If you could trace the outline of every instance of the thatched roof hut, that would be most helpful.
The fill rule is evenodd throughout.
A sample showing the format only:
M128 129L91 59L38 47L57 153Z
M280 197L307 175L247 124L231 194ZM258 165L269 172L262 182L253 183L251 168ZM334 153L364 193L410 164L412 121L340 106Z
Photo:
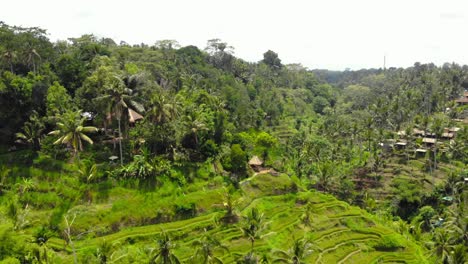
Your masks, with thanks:
M263 165L263 161L257 156L253 156L249 161L248 164L251 166L261 166Z
M433 138L429 138L425 137L427 138L423 138L422 142L428 144L434 144L438 141L437 140Z
M129 117L129 121L130 123L134 123L139 120L143 119L143 116L139 114L135 111L129 108L128 111Z

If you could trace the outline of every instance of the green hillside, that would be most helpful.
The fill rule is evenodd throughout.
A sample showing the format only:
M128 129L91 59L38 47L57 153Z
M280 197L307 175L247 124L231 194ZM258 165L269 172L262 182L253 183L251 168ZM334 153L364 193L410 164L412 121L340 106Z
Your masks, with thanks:
M251 244L241 231L244 216L254 207L264 214L264 227L254 244L254 252L258 257L266 256L270 260L274 260L278 250L287 250L292 246L294 239L306 238L310 243L311 252L304 261L308 263L426 263L425 252L411 237L408 233L397 233L393 222L375 217L360 209L340 201L333 197L316 191L303 191L286 175L259 174L240 182L240 191L232 194L234 213L238 216L237 223L229 223L222 218L226 213L225 203L227 190L223 186L222 182L217 183L201 181L190 184L178 191L174 190L168 184L155 193L143 193L122 187L111 188L106 201L72 207L66 215L68 221L77 216L71 226L72 245L62 238L50 236L44 244L39 244L38 249L45 248L49 249L49 258L55 263L69 263L73 261L73 247L80 262L97 263L104 253L111 263L147 263L157 247L157 242L162 232L167 233L175 244L174 253L181 260L188 263L196 263L194 242L208 236L218 239L228 250L215 250L213 254L227 263L232 263L251 252ZM47 224L57 209L31 210L23 221L32 223L36 226ZM173 221L165 222L163 217L157 217L160 212L172 206L191 208L187 205L195 205L196 209L192 212L173 217ZM23 241L34 241L38 237L37 229L27 228L20 234L14 235L12 239ZM45 190L50 195L60 195L62 186ZM63 183L71 179L65 177L57 181ZM39 186L30 191L40 193ZM160 221L165 223L150 224Z

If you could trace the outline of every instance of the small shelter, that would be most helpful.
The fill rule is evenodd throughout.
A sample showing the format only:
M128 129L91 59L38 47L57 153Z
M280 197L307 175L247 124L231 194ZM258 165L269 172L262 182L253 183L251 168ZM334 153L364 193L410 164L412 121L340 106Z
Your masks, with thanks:
M248 163L251 168L256 172L261 171L262 167L261 166L263 165L263 161L257 156L253 156L249 161Z
M434 138L430 138L426 137L424 138L423 138L422 142L429 146L435 145L434 144L438 141Z
M464 105L468 104L468 91L465 91L462 97L454 101L459 105Z
M457 133L460 129L459 127L452 127L448 129L448 132L453 134L454 136L455 137Z
M427 151L428 150L419 148L415 150L416 156L419 157L424 157L426 154Z
M129 122L133 124L137 122L136 121L143 119L143 116L139 114L135 111L129 108L128 107Z
M419 130L421 129L414 128L413 130L413 134L417 136L424 136L425 132L424 130Z
M400 141L395 144L396 148L401 149L402 149L406 148L407 144L408 143L404 141Z
M452 139L454 136L454 134L449 132L445 132L442 134L442 138L448 139Z

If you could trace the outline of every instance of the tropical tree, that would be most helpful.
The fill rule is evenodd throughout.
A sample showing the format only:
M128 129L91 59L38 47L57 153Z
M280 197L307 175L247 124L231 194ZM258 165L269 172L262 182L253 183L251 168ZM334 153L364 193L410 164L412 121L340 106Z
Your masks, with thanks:
M235 262L238 264L256 264L260 262L260 258L251 251L245 255L241 256L242 257Z
M149 103L148 116L151 121L157 124L162 124L169 121L178 116L181 107L179 102L175 96L171 101L169 96L161 91L162 92L154 92L151 96Z
M454 247L452 251L451 251L448 259L448 263L451 264L466 264L468 260L468 256L466 247L464 245L460 244L455 246Z
M63 115L59 116L59 122L56 123L58 129L50 132L49 135L58 136L60 137L52 144L64 144L71 147L73 150L73 156L78 158L79 151L83 151L83 141L93 144L92 139L88 137L87 133L97 132L98 130L96 127L83 125L86 119L86 117L81 116L81 110L76 111L66 111Z
M195 240L192 245L196 248L195 254L192 259L200 260L196 263L211 264L223 264L222 260L214 255L215 250L220 249L218 250L229 251L227 247L221 244L221 242L215 238L207 234L205 234L202 238Z
M208 130L207 124L206 123L201 116L196 113L193 112L185 116L183 123L186 130L192 137L194 141L195 147L198 148L199 144L199 134L200 132Z
M92 181L96 176L97 178L98 168L97 164L96 164L90 160L84 160L77 163L78 169L78 173L80 177L84 182L88 182Z
M434 231L433 236L433 241L429 244L432 244L433 248L433 254L434 254L439 257L440 263L447 263L451 252L453 247L453 242L454 242L452 234L450 230L443 228L439 228Z
M324 191L329 191L331 190L333 181L332 180L335 175L337 165L334 162L327 160L317 164L318 173L317 174L317 184L319 188L320 189Z
M154 250L156 250L156 254L151 259L150 263L157 264L177 264L181 263L179 259L173 254L173 250L175 246L172 242L168 234L163 231L160 235L160 237L157 242L158 247Z
M291 248L287 251L279 250L274 253L278 257L273 260L273 263L280 263L297 264L301 264L306 263L305 260L313 251L312 249L312 245L307 239L301 238L303 239L295 239Z
M34 111L31 115L29 121L26 121L21 132L16 133L16 138L20 141L24 143L29 144L32 146L33 150L38 150L40 147L40 143L44 126L43 122L40 119L37 112Z
M106 105L106 117L111 120L114 115L118 122L119 143L120 161L122 166L123 164L122 142L121 144L122 137L121 120L124 115L124 120L128 120L125 110L130 109L140 113L144 112L144 107L136 99L137 92L136 90L139 86L140 82L136 76L132 76L124 78L120 76L115 75L111 82L105 88L104 94L95 100L102 102Z
M7 62L10 68L11 69L9 69L11 73L14 73L13 65L13 61L16 57L16 53L15 52L11 50L8 50L4 52L3 55L4 60Z
M260 238L260 236L264 229L266 224L264 218L264 214L259 212L257 208L253 207L247 214L244 218L244 221L241 227L241 230L246 238L251 241L251 252L253 252L254 244L256 239Z
M36 50L36 49L31 46L26 50L26 60L28 65L32 65L33 71L35 74L36 72L36 63L35 58L41 60L41 56L39 54Z

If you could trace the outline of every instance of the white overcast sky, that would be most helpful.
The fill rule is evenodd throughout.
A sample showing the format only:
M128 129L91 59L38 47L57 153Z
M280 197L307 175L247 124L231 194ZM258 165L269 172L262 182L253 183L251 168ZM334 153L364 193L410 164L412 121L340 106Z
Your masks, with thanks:
M129 1L109 0L3 0L0 6L0 20L10 25L27 26L38 26L47 30L51 40L65 39L91 33L101 37L111 37L118 43L122 40L132 44L143 43L152 44L161 39L175 39L182 45L195 45L203 49L208 39L219 38L235 47L235 55L248 61L261 61L264 52L270 49L278 53L284 63L301 63L310 69L319 68L338 70L382 67L384 54L387 59L387 67L409 67L417 61L424 63L431 62L440 65L445 62L468 64L468 1L458 0L290 0L286 1L272 0L165 0L135 0Z

